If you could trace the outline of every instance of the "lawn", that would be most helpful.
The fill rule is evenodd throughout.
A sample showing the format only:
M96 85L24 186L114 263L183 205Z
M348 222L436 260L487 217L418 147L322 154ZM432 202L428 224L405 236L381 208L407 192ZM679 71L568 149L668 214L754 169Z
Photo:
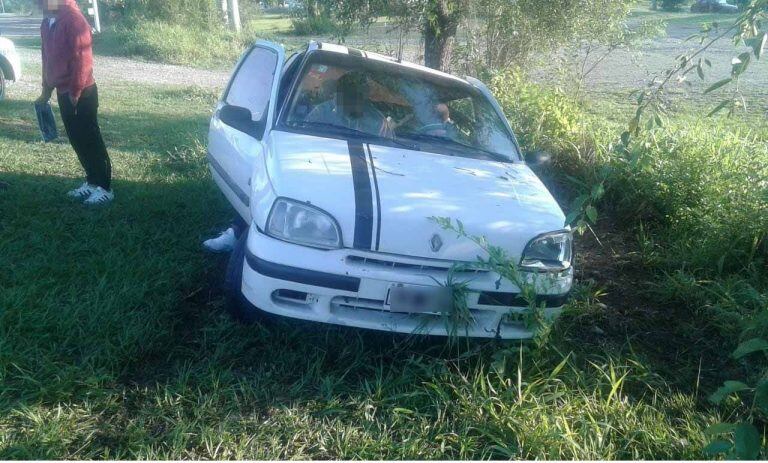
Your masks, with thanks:
M484 342L449 344L348 329L292 323L249 326L236 325L225 316L220 285L225 258L203 254L199 242L227 222L230 212L209 178L204 161L206 124L217 93L193 88L151 86L138 93L128 82L102 85L102 123L115 168L117 200L111 208L90 210L64 199L64 192L82 181L78 165L66 143L40 144L31 109L32 92L18 92L0 106L0 178L11 186L0 194L0 419L0 458L548 458L618 459L700 457L705 438L702 429L719 418L696 388L699 358L679 358L680 351L695 341L705 357L720 347L701 341L701 328L686 323L670 326L669 319L676 312L630 314L609 318L597 303L598 290L588 284L581 286L568 312L555 328L554 340L541 349L520 348L516 343ZM584 239L585 252L611 253ZM707 385L717 384L719 377L708 377Z

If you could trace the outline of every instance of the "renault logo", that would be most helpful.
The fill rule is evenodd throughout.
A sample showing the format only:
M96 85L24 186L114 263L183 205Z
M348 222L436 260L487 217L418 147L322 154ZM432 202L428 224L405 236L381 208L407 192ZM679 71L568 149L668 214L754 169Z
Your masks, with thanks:
M438 234L434 234L431 239L430 241L431 249L433 252L438 252L441 248L443 246L443 242L441 238Z

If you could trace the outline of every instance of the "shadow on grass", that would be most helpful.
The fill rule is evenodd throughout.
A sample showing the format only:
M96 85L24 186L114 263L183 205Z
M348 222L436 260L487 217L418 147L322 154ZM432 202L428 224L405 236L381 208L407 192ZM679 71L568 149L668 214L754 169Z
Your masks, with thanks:
M633 372L622 389L629 402L599 405L617 408L612 426L618 426L630 406L647 402L648 388L666 394L694 387L694 379L682 364L694 365L699 357L678 358L690 354L686 337L668 339L668 355L658 356L660 338L683 335L674 323L680 313L615 314L628 317L617 324L607 314L572 313L557 327L553 349L515 353L517 342L473 341L450 346L443 339L413 337L287 320L247 326L234 323L225 315L221 284L227 257L204 254L199 243L228 221L230 210L209 180L179 177L166 181L115 181L116 201L110 208L90 209L62 200L62 194L77 179L0 172L0 179L10 184L0 195L0 327L1 415L10 416L34 430L25 437L15 433L0 457L49 458L75 455L92 458L118 454L135 457L136 445L172 445L179 429L212 429L240 419L252 434L269 432L270 426L283 426L286 433L294 432L291 422L273 422L287 410L308 426L349 425L372 433L397 423L406 433L437 425L446 433L475 433L480 425L499 433L498 441L481 434L474 438L486 443L501 442L516 451L516 432L500 418L474 412L490 404L504 404L509 414L554 413L559 409L611 389L595 366L611 363ZM87 441L62 443L26 420L29 410L55 410L60 404L97 422ZM515 405L520 398L516 383L520 380L536 404L554 390L574 391L548 405ZM573 352L568 368L552 379L552 371L568 352ZM58 423L54 415L36 418L38 423ZM59 437L71 434L68 428L51 427ZM403 453L416 458L420 447ZM596 322L604 334L590 331ZM272 441L263 436L260 446ZM499 459L506 453L489 453Z

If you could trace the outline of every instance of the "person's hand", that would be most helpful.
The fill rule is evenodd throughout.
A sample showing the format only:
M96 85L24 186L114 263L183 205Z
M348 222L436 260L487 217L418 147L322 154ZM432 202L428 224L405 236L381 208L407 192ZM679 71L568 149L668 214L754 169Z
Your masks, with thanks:
M395 129L397 128L397 124L393 120L392 118L388 116L382 122L379 132L379 136L389 138L394 138L395 134Z
M43 91L43 93L35 100L35 104L41 105L49 102L51 98L51 93L49 92Z

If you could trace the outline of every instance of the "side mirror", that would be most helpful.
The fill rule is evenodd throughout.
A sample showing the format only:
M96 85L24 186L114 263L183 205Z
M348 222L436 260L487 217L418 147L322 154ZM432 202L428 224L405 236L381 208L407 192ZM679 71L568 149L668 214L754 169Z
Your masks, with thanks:
M525 153L524 156L526 164L535 169L544 169L552 166L552 155L546 151L539 150L530 152Z
M265 125L264 120L254 121L250 110L242 107L230 105L223 105L219 111L219 118L221 122L237 130L261 140L264 133Z

